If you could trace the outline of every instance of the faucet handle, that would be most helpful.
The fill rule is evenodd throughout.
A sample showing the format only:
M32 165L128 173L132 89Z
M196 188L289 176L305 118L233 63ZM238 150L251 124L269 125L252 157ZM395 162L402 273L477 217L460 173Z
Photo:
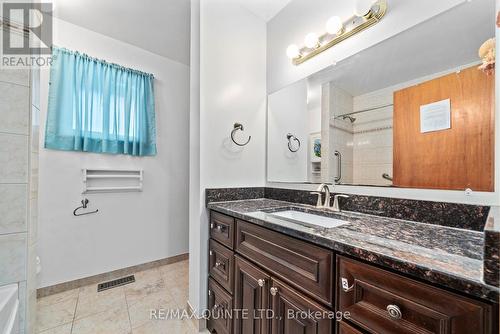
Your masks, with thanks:
M342 211L340 209L339 200L337 199L342 198L349 198L349 196L344 194L335 194L334 196L333 207L333 211L338 212Z
M318 195L318 197L316 207L321 207L322 203L321 198L322 200L322 192L320 191L311 191L310 194Z

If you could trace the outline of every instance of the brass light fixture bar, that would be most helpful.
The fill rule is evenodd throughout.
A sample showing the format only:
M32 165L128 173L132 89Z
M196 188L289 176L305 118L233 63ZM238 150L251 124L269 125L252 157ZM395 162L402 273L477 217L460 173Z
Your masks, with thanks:
M317 45L312 48L306 46L300 49L298 55L292 59L293 65L299 65L345 40L378 23L385 15L387 11L387 0L378 0L372 5L370 10L365 15L361 16L354 15L345 22L343 23L342 27L337 34L326 33L319 37Z

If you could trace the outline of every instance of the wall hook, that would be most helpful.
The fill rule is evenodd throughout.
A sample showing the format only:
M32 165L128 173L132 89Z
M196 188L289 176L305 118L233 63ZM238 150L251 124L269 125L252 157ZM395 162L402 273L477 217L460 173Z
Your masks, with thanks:
M295 153L295 152L299 151L301 144L300 140L295 136L290 133L288 133L286 137L287 137L288 143L288 148L291 152ZM295 149L292 148L292 140L296 141L298 143L298 147Z
M240 130L243 131L244 129L243 125L239 123L234 123L234 127L232 131L231 132L231 138L234 143L239 146L245 146L250 142L251 138L251 136L249 136L247 141L246 142L242 144L237 142L234 137L236 131Z
M90 212L82 213L78 213L76 212L80 209L86 209L88 205L89 201L87 198L86 198L81 201L81 206L76 208L73 212L73 215L76 216L82 216L96 213L99 211L98 209L94 211Z

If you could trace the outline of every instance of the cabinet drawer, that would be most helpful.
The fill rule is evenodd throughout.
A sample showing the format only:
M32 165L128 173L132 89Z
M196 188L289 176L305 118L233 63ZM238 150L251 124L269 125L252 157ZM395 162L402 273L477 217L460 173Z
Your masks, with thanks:
M209 270L210 276L220 284L224 288L229 292L232 293L233 289L234 256L233 252L220 244L216 241L210 239L209 246Z
M207 328L212 332L219 334L232 334L232 320L231 313L233 309L233 300L231 296L211 278L209 278L208 295L208 308L211 312L211 315L207 321Z
M342 312L350 312L350 320L371 333L390 334L412 334L416 333L427 334L433 333L448 334L492 333L491 320L492 310L490 305L460 296L404 277L354 260L339 256L337 260L337 267L338 277L337 282L338 310Z
M339 330L338 334L362 334L364 333L347 324L347 323L343 321L339 323Z
M234 218L211 210L210 229L210 237L233 250L234 244Z
M236 226L236 251L254 261L282 280L307 294L317 298L322 302L330 306L332 305L333 276L333 253L322 248L249 223L238 220Z

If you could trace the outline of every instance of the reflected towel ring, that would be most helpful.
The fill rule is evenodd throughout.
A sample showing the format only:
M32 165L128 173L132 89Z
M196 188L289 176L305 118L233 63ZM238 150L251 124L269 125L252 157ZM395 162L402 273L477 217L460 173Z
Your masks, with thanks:
M295 152L299 151L301 144L300 140L295 136L290 133L288 133L286 137L287 137L288 141L288 148L291 152L295 153ZM298 147L294 150L292 147L292 140L296 141L298 143Z
M235 123L234 126L233 130L231 132L231 138L234 143L239 146L245 146L250 142L251 138L251 136L249 136L247 141L246 142L242 144L237 142L234 137L236 131L240 130L243 131L244 129L243 125L239 123Z

